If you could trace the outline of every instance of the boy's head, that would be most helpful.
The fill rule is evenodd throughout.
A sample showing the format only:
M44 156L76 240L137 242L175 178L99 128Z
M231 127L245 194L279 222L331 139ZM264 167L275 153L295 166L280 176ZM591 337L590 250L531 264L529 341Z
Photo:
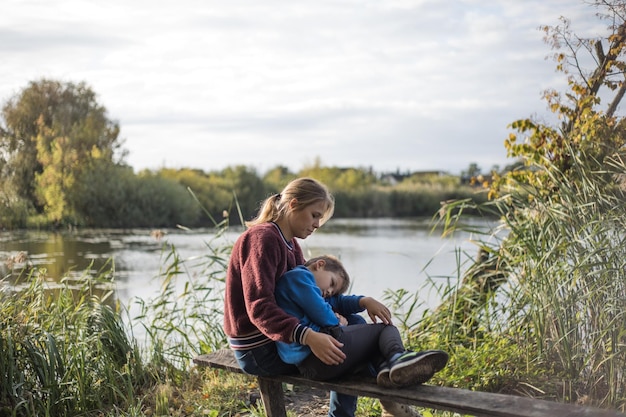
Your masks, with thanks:
M347 272L339 260L335 257L331 255L323 255L310 259L304 265L313 273L317 286L321 289L323 297L329 297L335 295L342 294L347 291L350 284L350 279Z

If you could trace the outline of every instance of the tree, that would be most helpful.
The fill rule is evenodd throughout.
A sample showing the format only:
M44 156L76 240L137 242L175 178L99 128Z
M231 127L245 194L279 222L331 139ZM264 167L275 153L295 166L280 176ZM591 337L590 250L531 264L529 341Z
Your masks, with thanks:
M467 178L471 178L476 177L481 174L481 169L478 165L477 163L470 163L467 169L461 172L461 177Z
M193 192L205 213L209 218L205 222L212 226L216 225L225 217L234 224L242 224L241 220L247 220L253 217L258 210L260 202L266 198L270 192L253 168L241 165L226 168L221 171L205 173L199 170L183 169L178 170L168 169L162 169L157 173L162 178L175 180Z
M158 171L157 175L162 178L176 181L186 189L191 191L197 200L198 207L203 211L205 215L197 218L198 222L193 224L185 224L193 226L201 225L206 226L214 226L222 220L225 212L230 212L230 208L233 207L233 189L224 189L220 175L216 173L206 173L197 169L171 169L163 168Z
M281 191L289 182L297 177L296 174L291 172L288 167L279 165L266 172L262 179L264 184L270 189L268 191L277 193Z
M505 143L509 156L518 158L525 163L526 169L511 170L492 184L491 196L495 197L507 192L509 185L520 182L540 186L548 193L553 188L546 182L546 175L542 167L553 166L567 175L571 170L573 157L583 155L587 162L594 163L598 169L607 166L607 160L623 149L626 139L626 121L615 114L626 90L626 2L622 0L613 1L597 0L593 4L602 11L597 16L609 22L607 36L594 38L581 38L571 32L569 20L562 18L559 26L544 26L545 40L555 51L553 57L557 64L557 70L566 75L569 88L567 92L561 93L554 89L545 90L544 97L550 109L561 122L560 126L551 126L529 118L516 121L511 124L512 128L526 137L524 141L519 140L518 134L511 133ZM595 64L592 68L583 67L583 62L591 62Z
M84 83L75 84L43 79L33 82L6 103L2 110L3 126L0 131L0 153L2 157L1 174L4 181L10 182L18 196L33 204L39 213L45 213L52 222L61 222L64 216L74 216L72 191L82 174L97 159L114 165L116 156L122 162L124 155L119 138L119 125L108 118L106 109L97 102L95 93Z
M254 168L249 167L242 165L232 167L228 167L222 170L219 175L222 190L228 191L231 195L236 196L236 203L238 207L231 206L227 210L230 215L231 221L239 223L243 220L245 221L254 217L259 209L260 203L270 194ZM241 212L242 219L238 217Z

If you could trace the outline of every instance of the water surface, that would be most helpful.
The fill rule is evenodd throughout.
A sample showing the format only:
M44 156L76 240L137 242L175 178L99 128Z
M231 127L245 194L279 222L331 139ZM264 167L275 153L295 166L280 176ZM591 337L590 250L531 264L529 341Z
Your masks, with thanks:
M95 274L100 270L114 266L115 298L126 305L136 297L148 299L159 291L161 283L157 278L172 244L190 266L198 263L208 253L207 244L215 237L212 230L162 230L163 236L159 238L150 230L109 230L100 229L57 232L29 231L0 233L0 275L10 282L26 266L44 268L46 276L53 284L66 275L78 280L86 273ZM371 295L381 300L386 290L406 289L411 292L420 291L420 297L429 307L439 302L438 294L424 290L424 284L429 281L441 282L450 277L457 278L459 251L466 251L471 258L477 249L471 242L473 235L461 232L452 238L442 238L439 231L433 231L429 219L333 219L308 238L300 241L307 258L327 253L336 255L342 260L352 279L351 293ZM222 241L225 245L234 242L243 229L231 228Z

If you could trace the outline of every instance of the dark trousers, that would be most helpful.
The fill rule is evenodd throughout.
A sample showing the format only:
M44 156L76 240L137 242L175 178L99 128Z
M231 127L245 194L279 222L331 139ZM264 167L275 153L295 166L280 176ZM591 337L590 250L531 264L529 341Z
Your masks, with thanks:
M298 369L293 365L283 363L277 352L276 346L273 342L247 351L234 351L237 360L240 366L246 373L261 376L267 376L297 373ZM354 417L357 404L357 397L332 391L330 392L329 417ZM355 325L361 325L366 322L361 316L354 314L346 317L350 326Z
M378 365L393 355L404 351L404 346L398 330L395 326L379 323L375 324L362 324L334 327L327 332L344 344L342 350L346 356L345 361L338 365L327 365L320 361L316 356L311 354L297 366L300 372L305 377L316 380L327 380L354 372L370 364Z

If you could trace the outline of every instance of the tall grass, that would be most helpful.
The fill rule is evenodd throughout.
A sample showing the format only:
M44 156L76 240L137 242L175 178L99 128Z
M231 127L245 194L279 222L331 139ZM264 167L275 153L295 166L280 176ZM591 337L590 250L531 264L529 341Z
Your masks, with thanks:
M56 416L85 414L110 407L114 404L123 408L132 405L137 391L150 380L150 374L146 372L138 346L128 335L118 311L110 298L111 292L99 299L92 291L95 286L110 285L110 279L104 275L96 279L85 276L82 284L77 288L64 281L58 289L51 291L42 277L36 273L23 277L25 285L17 293L14 286L0 286L0 415L25 416Z
M133 300L140 307L138 317L128 317L128 306L120 306L114 299L114 267L110 264L95 277L86 273L78 279L64 278L59 286L50 287L45 279L45 271L35 270L13 282L0 285L0 416L32 416L111 415L140 415L138 410L151 409L155 412L168 413L168 399L164 393L172 391L169 387L182 387L186 382L193 383L190 372L191 358L201 352L207 352L223 346L225 339L221 324L221 306L224 275L231 245L224 237L228 225L221 223L206 246L206 254L198 258L182 259L175 247L166 243L163 247L163 269L156 278L162 282L161 292L152 300ZM144 340L138 340L133 333L140 326L145 332Z
M167 361L177 369L183 370L188 368L193 357L200 353L209 352L223 347L227 340L222 328L222 311L224 283L227 265L232 245L226 238L227 222L217 224L215 232L205 244L206 253L200 257L183 259L174 246L164 245L162 268L157 278L162 284L160 293L153 299L149 300L140 299L136 301L140 308L141 313L133 320L147 332L147 344L159 347L153 350L163 355L157 362Z
M511 343L517 348L510 351L509 365L516 364L516 368L511 374L516 376L517 390L570 402L588 403L623 410L626 406L626 217L625 197L619 179L626 171L626 166L620 158L605 161L604 165L582 159L584 155L572 153L573 164L566 174L546 161L534 168L542 170L542 183L510 183L509 193L499 199L473 209L490 210L501 214L501 222L496 230L476 240L478 248L490 255L473 266L477 270L483 269L501 280L493 287L468 286L466 276L458 278L456 290L451 292L445 317L420 322L412 331L424 334L440 331L445 335L450 322L474 322L473 330L457 325L453 340L465 348L473 343ZM451 231L467 203L462 203L448 208L448 226ZM455 309L459 304L467 308L459 318ZM482 357L483 366L494 366L494 362ZM481 303L476 303L475 292L483 292Z
M606 170L590 170L579 160L567 177L557 170L546 171L552 183L559 185L556 194L545 196L531 188L526 195L511 196L519 214L506 217L506 222L511 231L511 239L507 244L506 263L516 279L516 284L509 295L520 308L511 310L511 323L527 330L537 348L537 359L551 365L562 375L563 395L570 399L585 396L602 404L625 405L626 401L626 287L626 213L623 194L619 192L613 172L626 172L626 168L620 160L614 160Z

